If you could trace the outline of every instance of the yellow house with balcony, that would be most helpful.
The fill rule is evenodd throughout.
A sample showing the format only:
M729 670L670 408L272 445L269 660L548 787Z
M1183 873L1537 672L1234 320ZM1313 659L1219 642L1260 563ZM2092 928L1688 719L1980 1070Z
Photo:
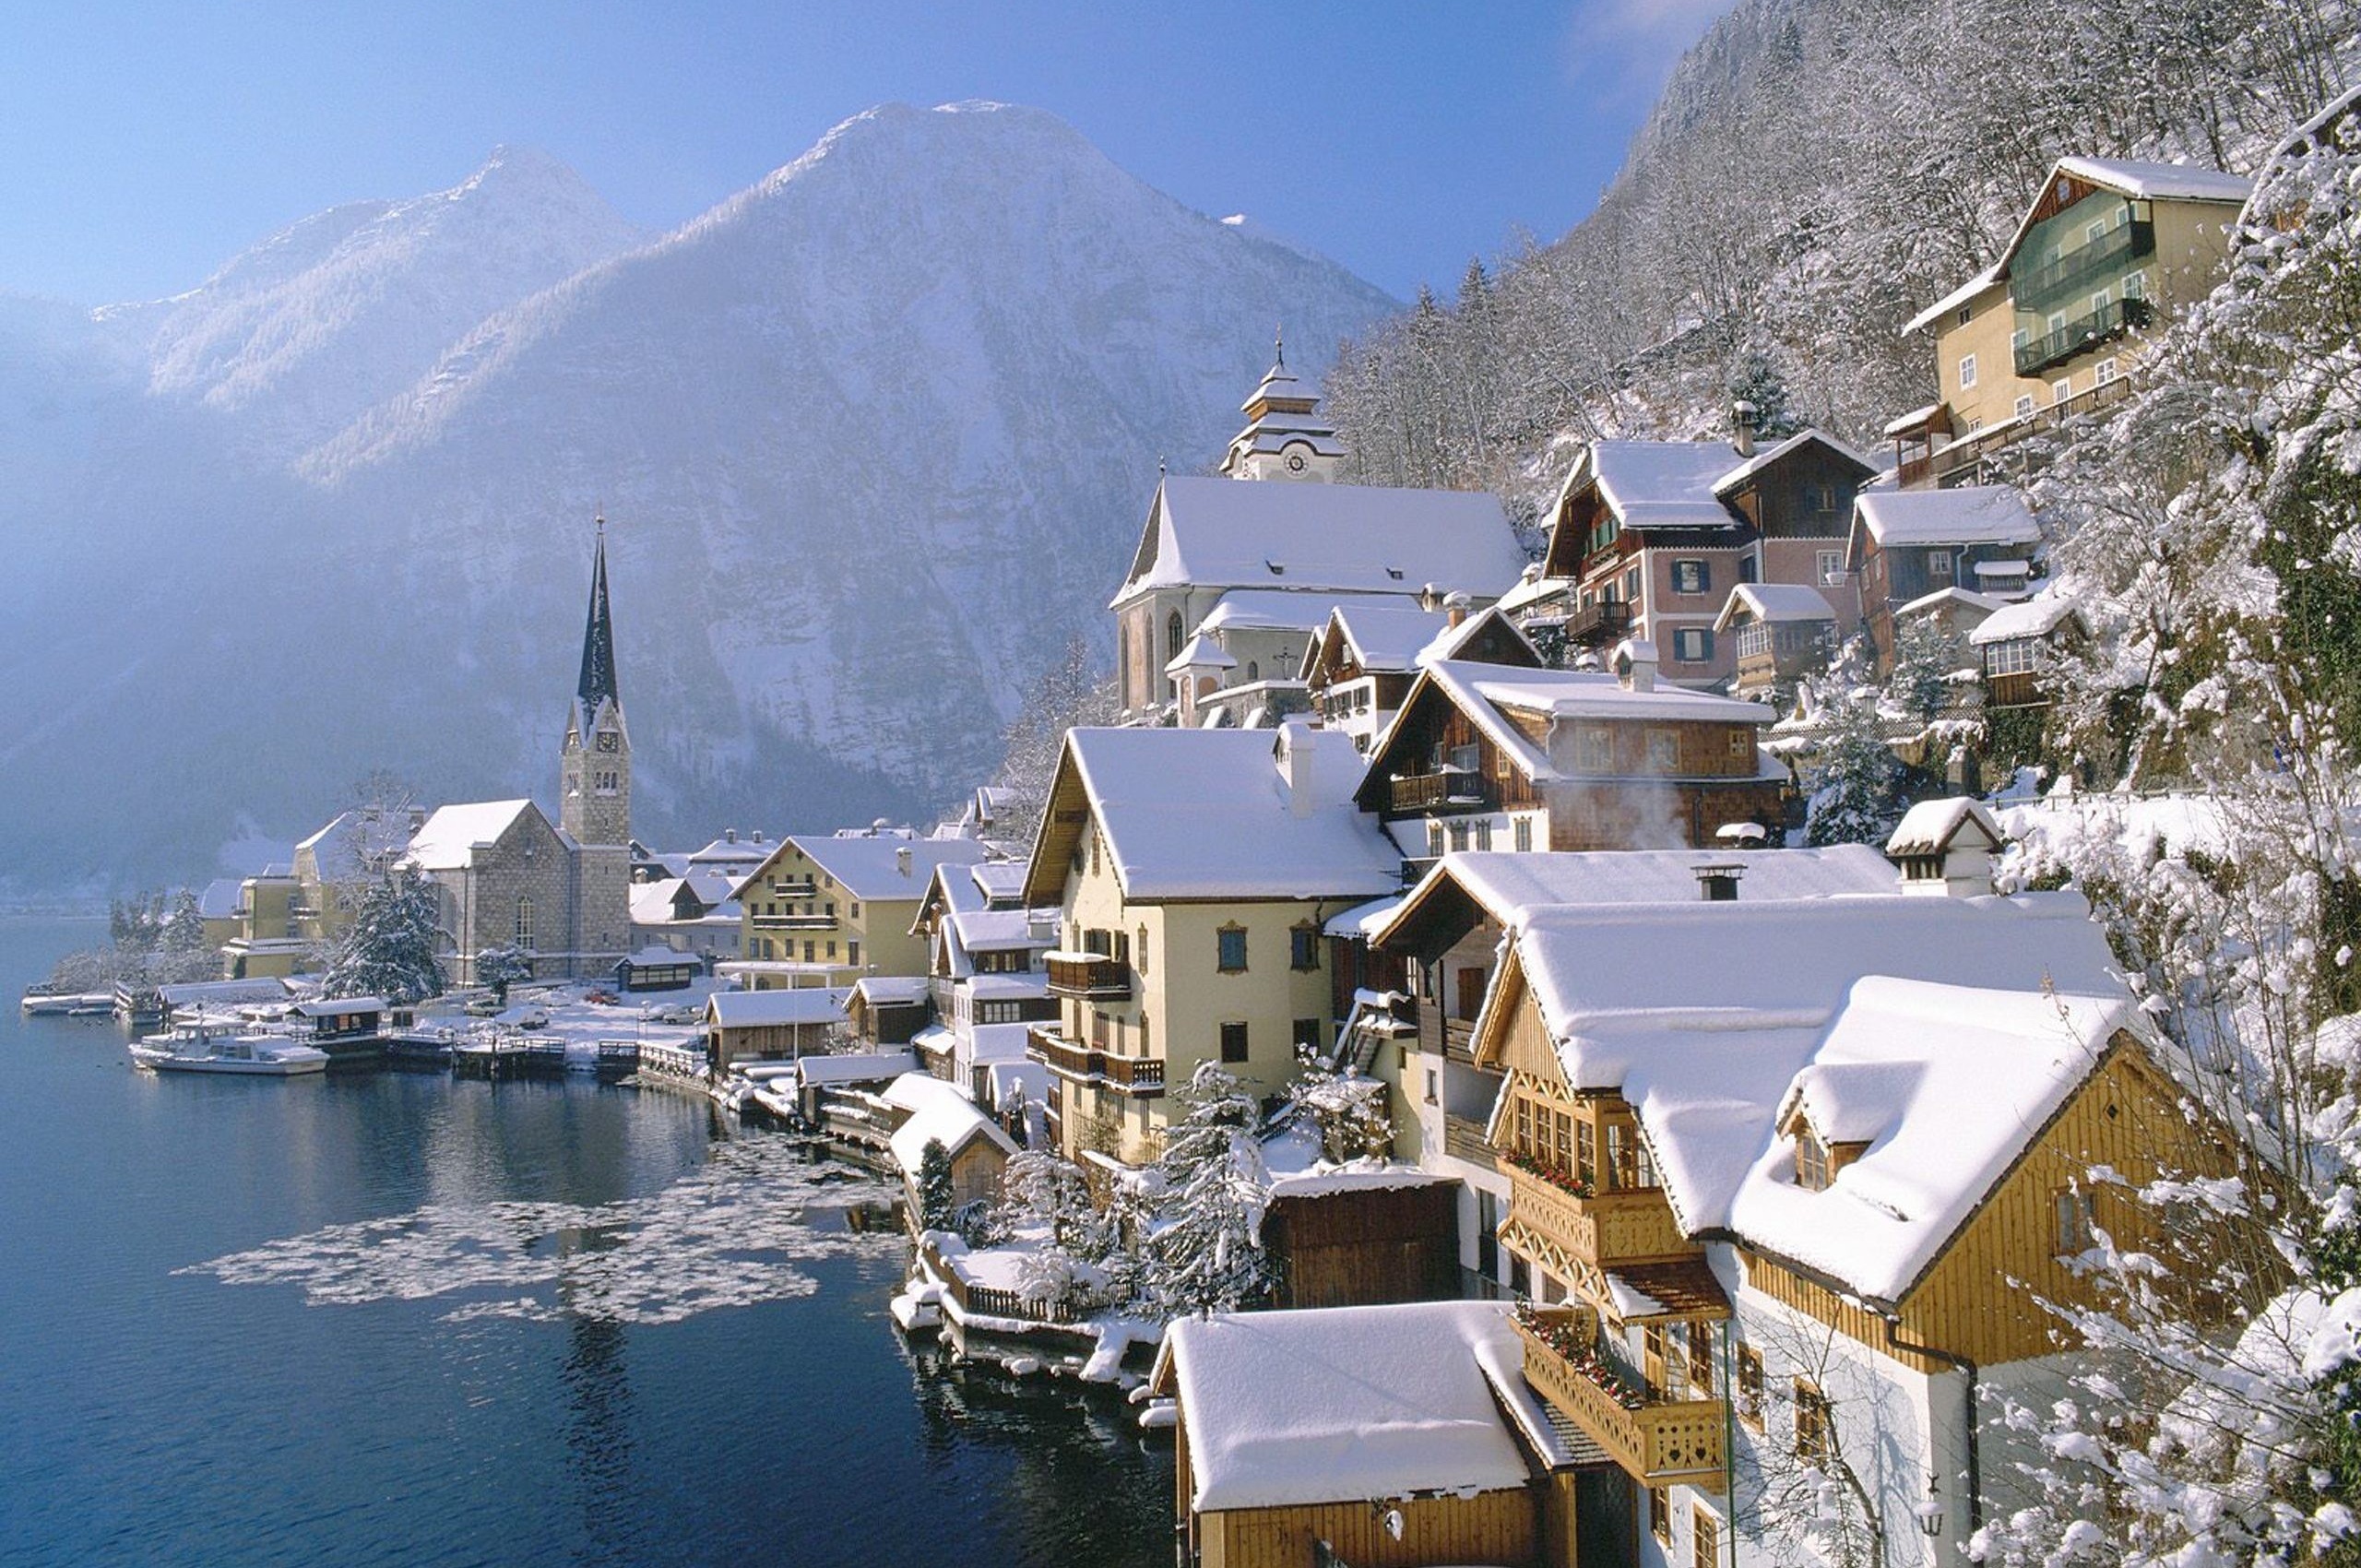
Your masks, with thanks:
M1179 1091L1202 1063L1217 1062L1266 1098L1281 1094L1295 1072L1297 1048L1333 1045L1335 1004L1321 927L1339 910L1400 887L1401 855L1351 800L1362 763L1348 735L1289 723L1274 730L1077 729L1068 733L1033 849L1022 901L1058 911L1059 945L1044 956L1058 1018L1031 1028L1027 1053L1050 1072L1048 1115L1059 1151L1071 1159L1091 1152L1136 1165L1159 1154Z
M2070 156L2058 161L1997 262L1912 319L1904 334L1929 333L1937 363L1938 400L1888 425L1904 486L1984 482L1999 477L1991 459L2021 438L2121 397L2144 332L2209 292L2225 273L2229 229L2250 191L2247 178L2201 166Z
M741 958L719 967L753 990L851 986L866 975L923 977L929 970L928 940L911 930L937 866L975 864L990 858L990 849L979 840L920 838L908 830L881 826L827 835L798 835L782 838L755 872L737 885L742 915Z

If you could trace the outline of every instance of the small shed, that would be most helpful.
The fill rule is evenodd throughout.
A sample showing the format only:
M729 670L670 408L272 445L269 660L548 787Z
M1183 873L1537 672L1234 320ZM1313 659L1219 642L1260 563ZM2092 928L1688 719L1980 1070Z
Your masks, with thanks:
M909 1044L928 1024L930 1006L930 982L923 977L872 977L862 979L853 986L847 1010L854 1038L872 1047Z
M1453 1301L1218 1315L1172 1324L1155 1364L1153 1391L1178 1399L1176 1506L1192 1561L1226 1568L1302 1568L1324 1548L1335 1561L1410 1568L1471 1563L1572 1563L1576 1559L1576 1454L1555 1431L1539 1399L1522 1376L1522 1346L1505 1302Z
M1342 1169L1278 1176L1274 1181L1260 1235L1279 1276L1278 1305L1292 1308L1343 1307L1449 1299L1458 1294L1457 1181L1390 1162L1374 1162L1368 1170Z
M716 1075L741 1060L784 1060L825 1051L843 1026L849 988L816 987L801 989L714 992L706 1001L707 1065Z
M952 1086L923 1072L911 1072L886 1087L883 1099L904 1116L888 1141L895 1159L904 1172L912 1226L919 1224L919 1172L927 1144L939 1141L950 1158L955 1206L997 1198L1002 1173L1018 1146L991 1118Z
M379 997L320 998L297 1004L291 1011L299 1021L299 1032L312 1043L376 1038L382 1031L387 1004Z
M687 990L703 972L700 959L659 944L651 944L618 962L614 970L619 986L627 993Z

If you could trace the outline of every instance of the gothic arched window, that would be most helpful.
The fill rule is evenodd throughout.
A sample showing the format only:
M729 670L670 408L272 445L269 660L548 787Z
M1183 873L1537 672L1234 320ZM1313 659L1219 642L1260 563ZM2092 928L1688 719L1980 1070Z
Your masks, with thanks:
M1167 623L1167 664L1180 656L1182 639L1182 620L1180 612L1176 610L1169 615Z

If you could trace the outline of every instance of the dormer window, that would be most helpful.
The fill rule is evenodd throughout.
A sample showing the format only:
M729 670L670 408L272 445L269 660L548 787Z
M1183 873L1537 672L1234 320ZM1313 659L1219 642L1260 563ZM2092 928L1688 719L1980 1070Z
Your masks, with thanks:
M1795 1170L1797 1185L1810 1191L1825 1191L1833 1179L1832 1163L1828 1148L1808 1125L1798 1125L1796 1131Z

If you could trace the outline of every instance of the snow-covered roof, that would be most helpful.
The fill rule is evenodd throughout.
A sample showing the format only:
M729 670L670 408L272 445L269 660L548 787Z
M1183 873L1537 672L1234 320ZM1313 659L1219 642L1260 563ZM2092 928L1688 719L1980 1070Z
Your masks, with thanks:
M1888 422L1882 428L1882 434L1891 437L1897 437L1924 426L1940 410L1942 405L1939 402L1922 406Z
M969 880L991 901L1014 900L1021 897L1026 872L1026 863L1021 860L980 861L969 868Z
M972 1025L968 1035L967 1055L971 1064L1020 1061L1026 1058L1028 1035L1032 1026L1021 1021ZM1003 979L1015 979L1020 977L993 977Z
M1419 609L1413 599L1397 603L1388 601L1338 606L1330 614L1330 624L1352 650L1357 662L1366 671L1406 672L1415 667L1421 654L1443 634L1452 630L1446 612Z
M1299 592L1414 592L1427 583L1483 593L1514 581L1526 560L1501 502L1491 493L1309 483L1245 482L1218 478L1175 475L1161 481L1132 569L1114 600L1119 604L1149 588L1186 586L1276 588Z
M461 869L471 863L473 849L493 844L526 813L539 810L529 799L445 805L435 810L409 838L406 858L411 864L427 871Z
M1735 586L1715 622L1715 629L1725 631L1741 610L1758 621L1768 623L1811 623L1834 621L1835 615L1823 596L1816 588L1796 584L1746 583Z
M1987 617L1970 635L1969 641L1976 647L2015 639L2046 636L2081 612L2078 599L2071 594L2047 591L2016 603L2004 605Z
M1270 588L1239 588L1227 592L1197 625L1200 632L1240 630L1285 631L1312 635L1325 623L1331 606L1316 595ZM1388 594L1370 596L1376 604L1416 605L1414 594Z
M1552 907L1699 902L1698 872L1704 867L1738 867L1738 901L1750 903L1892 894L1897 886L1896 871L1885 856L1868 845L1850 844L1821 848L1743 850L1695 849L1560 852L1458 851L1446 854L1400 902L1393 919L1371 933L1382 944L1402 913L1415 909L1446 883L1462 890L1497 924L1513 927L1528 910Z
M1068 732L1067 752L1091 813L1105 834L1124 896L1136 899L1367 897L1398 886L1400 854L1352 802L1363 766L1350 736L1288 723L1273 731L1086 728ZM1303 802L1292 802L1283 771L1284 754L1292 748L1305 779ZM1036 876L1037 896L1049 897L1062 884L1063 861L1059 857L1050 881Z
M889 1137L889 1148L905 1172L916 1177L928 1142L940 1142L948 1154L955 1155L969 1142L980 1137L1005 1154L1016 1153L1016 1145L992 1120L948 1082L914 1071L894 1080L883 1093L888 1103L911 1113Z
M919 1069L914 1053L908 1049L871 1052L808 1054L795 1060L795 1075L802 1087L884 1082Z
M1625 686L1615 675L1600 671L1542 670L1504 671L1502 667L1440 659L1428 666L1424 676L1446 691L1536 778L1553 777L1555 771L1540 743L1496 715L1487 718L1484 709L1511 709L1559 718L1766 724L1776 718L1762 706L1661 683L1645 691Z
M925 1002L929 994L929 983L925 977L868 976L856 982L852 990L870 1006L904 1005Z
M2004 841L2002 833L1988 809L1974 799L1963 796L1924 800L1909 808L1888 838L1884 852L1889 856L1924 856L1945 853L1964 829L1983 838L1982 849L1998 849Z
M1767 446L1724 473L1712 487L1717 496L1725 495L1807 444L1821 445L1857 466L1864 474L1874 474L1880 467L1849 445L1816 428L1807 427Z
M833 1023L842 1018L850 990L844 987L812 987L754 991L717 991L708 997L709 1015L715 1026L730 1028Z
M1923 595L1898 607L1893 612L1897 619L1928 613L1950 604L1987 616L2004 606L2007 601L1999 598L1956 587L1949 587Z
M243 912L243 884L239 878L223 878L211 881L197 894L197 909L201 918L210 920L235 918Z
M157 988L158 996L170 1008L211 1003L224 1005L284 1001L290 992L287 985L274 977L164 984Z
M1880 547L1979 544L2031 544L2040 540L2039 527L2020 493L2011 486L1997 485L1922 490L1863 491L1857 499L1857 518Z
M387 1004L382 996L358 996L353 997L315 999L296 1004L292 1011L308 1017L332 1016L385 1011Z
M2058 1093L2058 1074L2088 1070L2087 1040L2133 1018L2105 940L2080 897L2057 893L1964 898L1891 896L1530 909L1512 944L1570 1084L1579 1089L1618 1089L1639 1114L1674 1212L1688 1234L1726 1228L1879 1300L1894 1300L1984 1193L1975 1182L1995 1139L2028 1140L2039 1123L2022 1115ZM1932 1132L1913 1128L1907 1146L1922 1159L1914 1176L1893 1161L1883 1218L1870 1202L1821 1206L1817 1225L1794 1225L1780 1195L1756 1201L1757 1188L1792 1185L1774 1123L1799 1073L1816 1062L1857 1059L1879 1039L1885 1056L1926 1061L1943 1092L1912 1098L1912 1113L1933 1117ZM1777 952L1778 963L1734 966L1720 959L1742 952ZM1958 1155L1924 1152L1956 1126ZM1843 1018L1856 998L1865 1004L1859 1019ZM1880 978L1916 988L1860 986Z
M298 844L298 851L311 851L315 875L327 885L350 881L365 873L369 859L397 854L412 837L409 813L381 808L356 808L345 811Z
M2249 178L2199 164L2158 162L2071 155L2059 159L2056 171L2115 191L2137 200L2170 199L2243 203L2252 188Z
M1730 1207L1729 1227L1753 1243L1888 1302L1905 1293L2074 1089L2087 1078L2113 1034L2134 1025L2136 1006L2122 994L2046 993L2036 989L1987 990L1874 976L1858 980L1779 1109L1801 1109L1815 1133L1827 1141L1869 1144L1821 1192L1796 1183L1793 1141L1775 1136L1748 1171Z
M1738 520L1716 495L1715 485L1731 468L1735 452L1728 443L1610 440L1590 443L1569 481L1569 489L1587 477L1595 481L1601 497L1626 527L1734 527Z
M1170 674L1192 669L1234 669L1238 661L1224 650L1213 637L1201 630L1190 638L1180 653L1166 664L1164 672Z
M701 961L697 956L676 950L660 943L649 943L627 956L623 962L633 968L661 968L699 966Z
M1926 308L1905 324L1901 335L1906 338L1965 304L2002 280L2002 267L1996 264L1986 268ZM1931 415L1940 405L1931 405L1888 426L1885 434L1895 434Z
M675 899L681 889L688 885L685 878L675 878L634 884L629 888L630 919L634 924L648 925L669 923L675 920Z
M983 861L991 852L981 842L971 839L919 839L896 834L798 835L782 841L794 847L854 897L865 900L899 900L919 898L939 864L967 865Z
M1358 1506L1415 1492L1522 1490L1530 1479L1524 1448L1503 1417L1502 1407L1552 1463L1564 1457L1522 1372L1522 1348L1505 1303L1443 1301L1185 1317L1168 1329L1156 1383L1176 1386L1183 1408L1192 1507L1204 1511L1347 1503Z

